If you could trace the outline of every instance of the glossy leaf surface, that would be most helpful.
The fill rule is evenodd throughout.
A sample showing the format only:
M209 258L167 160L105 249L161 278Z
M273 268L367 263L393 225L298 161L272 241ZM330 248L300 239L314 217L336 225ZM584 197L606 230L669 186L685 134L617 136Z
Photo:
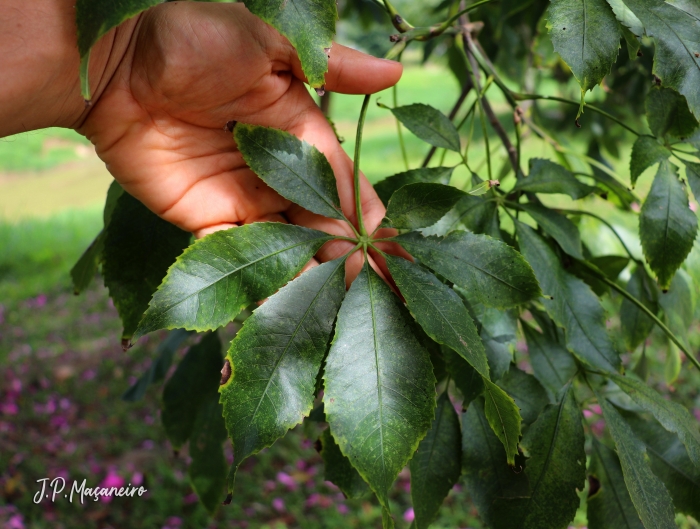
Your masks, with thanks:
M512 467L515 463L515 456L518 452L518 444L521 433L521 425L522 419L517 405L513 399L502 389L495 384L487 380L484 380L484 390L485 412L486 417L491 427L496 435L503 444L506 451L507 461Z
M416 183L406 185L394 193L389 202L383 225L393 227L397 229L417 229L433 225L443 217L466 193L451 186L432 183Z
M455 167L436 167L434 168L423 168L415 169L400 173L390 176L374 185L375 190L386 207L391 197L397 190L408 184L421 183L437 183L447 185L449 182Z
M457 130L450 120L443 113L431 106L419 103L406 106L393 108L391 110L395 117L414 134L427 143L436 147L441 147L456 152L460 152L460 139Z
M530 159L530 171L528 177L519 179L512 191L525 191L537 193L558 194L565 194L576 200L580 199L592 193L595 189L594 187L581 183L572 173L562 166L549 160L537 158Z

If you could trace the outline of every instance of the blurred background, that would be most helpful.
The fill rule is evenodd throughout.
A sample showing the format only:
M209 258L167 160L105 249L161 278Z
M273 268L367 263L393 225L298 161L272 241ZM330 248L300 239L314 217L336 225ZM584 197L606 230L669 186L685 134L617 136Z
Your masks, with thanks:
M152 334L126 353L120 347L120 321L99 279L85 295L73 296L69 270L102 227L102 209L111 178L89 142L75 132L62 129L48 129L0 139L0 527L10 529L37 528L276 528L360 528L381 526L381 512L374 499L348 500L323 477L323 465L312 444L319 434L315 425L304 425L256 457L247 460L237 478L237 492L232 504L210 518L187 482L187 451L175 456L166 439L159 420L160 383L149 388L142 400L127 403L120 397L148 367L164 334ZM438 44L431 49L417 47L404 54L405 72L397 91L399 105L424 102L448 113L462 90L449 56ZM577 134L569 108L543 103L539 108L542 118L564 123L560 143L585 152L592 136L599 136L612 170L627 179L632 138L589 113L582 118L583 131ZM373 183L405 169L393 119L387 110L371 105L366 126L362 169ZM340 4L345 16L339 26L339 40L381 57L390 46L387 36L395 31L369 1L355 0ZM32 502L40 478L62 476L68 481L87 479L88 486L142 485L149 490L143 498L114 498L110 501ZM672 392L700 418L700 407L696 393L700 378L690 370L683 370L673 384L664 384L665 339L655 333L647 348L652 380ZM326 104L348 154L354 150L355 125L363 97L332 94ZM455 486L434 528L479 528L481 524L464 488ZM636 218L595 197L589 205L612 224L634 254L640 256ZM618 240L602 225L584 217L580 222L583 240L595 255L622 255ZM402 472L392 494L398 527L409 527L413 518L408 472ZM578 99L579 88L569 75L539 79L537 91ZM700 250L696 246L685 269L693 292L688 310L693 320L700 277ZM485 171L484 140L477 124L473 132L470 162L476 172ZM410 167L418 167L427 153L425 145L404 130ZM554 157L554 152L543 142L524 138L523 158ZM488 95L507 129L512 131L512 113L495 89ZM425 12L425 2L395 2L406 16ZM645 172L635 193L644 196L652 179ZM687 338L696 350L700 340L695 324ZM372 98L393 106L392 90ZM586 98L592 102L606 97L599 86ZM465 182L468 176L462 167L455 172L453 183ZM520 340L513 346L516 362L526 346ZM494 158L497 172L506 160L501 149ZM638 351L625 358L633 366L642 352ZM680 526L699 527L692 520L678 519ZM553 205L569 206L570 201L557 196ZM606 296L603 301L611 308L620 301ZM574 525L585 527L585 515L580 515ZM453 165L459 161L448 155L443 163ZM613 319L608 323L613 330L620 324ZM234 324L224 332L233 336Z

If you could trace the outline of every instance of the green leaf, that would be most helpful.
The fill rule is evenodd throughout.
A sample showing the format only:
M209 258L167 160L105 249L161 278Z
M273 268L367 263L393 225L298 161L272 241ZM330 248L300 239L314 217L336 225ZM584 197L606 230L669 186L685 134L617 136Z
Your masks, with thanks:
M438 221L466 194L462 191L449 185L430 183L416 183L404 186L393 194L388 204L385 221L381 222L383 226L389 226L399 229L416 229L433 225Z
M517 232L521 250L534 269L537 277L544 291L550 298L545 297L543 303L550 317L560 326L566 330L566 346L582 361L590 366L613 372L620 368L620 360L606 329L604 312L599 300L587 285L581 280L565 271L551 248L530 227L518 222Z
M420 168L397 174L390 176L374 185L375 190L385 206L388 204L391 197L395 192L405 185L417 183L433 183L448 184L455 167L436 167L434 168Z
M255 223L214 233L195 242L177 260L154 295L135 335L135 339L149 332L164 328L181 328L200 331L217 328L228 323L244 308L252 303L266 298L294 277L331 236L321 232L297 226L278 223Z
M621 331L627 348L632 351L646 339L653 329L655 324L653 320L634 304L624 297L620 310ZM633 296L639 300L650 310L655 314L658 312L658 288L643 266L637 265L627 285L627 291Z
M485 414L488 421L495 434L503 444L506 450L507 462L510 466L515 466L515 456L518 452L518 444L521 432L521 425L522 419L520 415L518 406L513 399L502 389L488 380L484 379Z
M476 328L461 299L453 290L442 283L430 272L402 258L386 255L387 264L393 278L406 301L408 308L416 320L430 337L437 342L448 346L457 352L466 360L484 377L489 378L489 370L485 352Z
M649 458L644 444L634 434L629 426L612 405L605 399L599 397L599 403L602 409L607 428L616 444L625 482L633 503L645 527L659 529L672 529L676 527L673 503L666 488L650 469L648 463Z
M684 138L691 135L698 127L698 122L691 112L685 97L674 90L669 88L656 87L651 89L648 94L645 105L647 118L650 128L654 135L660 138L668 137L675 138Z
M650 459L650 465L654 474L663 481L671 495L676 510L700 520L700 469L693 465L684 446L676 436L661 427L655 422L644 420L635 414L624 413L625 420L629 424L636 436L644 442Z
M148 306L149 301L163 279L169 267L190 243L191 235L157 216L131 195L123 193L118 200L105 232L102 269L105 284L123 323L122 339L127 340L131 338Z
M460 138L457 130L448 117L438 110L429 105L421 104L414 104L406 106L398 107L391 109L395 117L414 134L427 143L436 147L441 147L456 152L460 152Z
M499 382L500 387L513 399L520 410L523 422L526 424L532 424L539 416L544 407L550 402L547 393L543 387L533 375L528 374L511 364L509 370L506 374Z
M445 360L446 370L463 396L462 407L465 408L484 391L484 385L482 376L462 357L449 347L443 347L443 356Z
M615 452L594 438L593 443L593 454L591 460L590 473L598 479L600 489L587 500L588 529L644 529L626 488L620 462Z
M530 160L530 171L528 177L519 179L512 191L525 191L537 193L558 194L564 194L568 195L575 200L581 199L595 191L595 187L590 186L582 183L569 171L562 166L546 159L534 158Z
M412 334L410 316L399 299L366 262L362 271L350 288L338 314L335 337L326 361L324 376L324 402L327 421L340 448L376 494L381 504L388 509L387 491L401 470L411 457L429 428L434 415L435 399L435 381L429 356Z
M336 2L331 0L245 0L245 6L253 13L272 26L289 40L296 50L308 83L313 87L318 88L324 85L325 74L328 69L328 56L332 52L331 48L335 31L335 23L338 17Z
M632 32L636 36L641 38L644 34L644 26L632 11L625 5L624 0L606 0L611 7L618 21Z
M238 123L234 130L235 141L249 167L268 185L284 197L312 212L329 218L344 219L337 190L334 173L326 157L312 145L298 139L290 133L276 129Z
M581 87L582 93L595 87L610 71L617 58L621 35L619 25L611 8L604 0L553 0L549 6L547 27L555 50L571 69Z
M544 231L554 238L563 250L574 258L583 260L582 247L578 228L566 217L548 208L538 204L522 204L518 206L531 216Z
M700 433L697 422L684 407L663 397L645 383L626 376L612 375L612 380L640 406L648 411L669 431L676 433L685 446L690 458L700 471Z
M180 363L172 376L164 386L163 395L163 406L161 416L166 435L175 449L179 449L192 436L200 407L210 393L216 395L220 377L220 372L222 364L221 344L217 333L211 333L204 336L199 343L191 347Z
M679 269L678 273L674 276L668 292L659 297L659 303L664 312L666 322L671 331L690 349L689 345L688 334L689 330L693 323L695 310L694 303L694 290L692 286L692 280L684 269Z
M697 233L697 217L689 208L687 195L677 176L676 167L668 162L662 162L656 175L649 193L642 207L639 222L639 230L642 249L651 269L656 273L660 287L665 290L669 288L672 278L691 250Z
M700 201L700 164L686 161L684 162L686 169L686 174L687 180L694 197L696 201Z
M631 186L635 186L639 177L646 169L655 165L668 159L671 154L671 152L663 146L654 138L647 136L639 136L633 145L630 163Z
M527 324L523 322L522 327L527 344L529 355L535 378L540 382L547 392L550 399L554 398L564 385L576 374L577 368L574 358L564 345L558 341L556 336L549 332L540 333Z
M681 360L680 351L674 343L669 343L668 347L666 351L666 356L664 364L664 378L665 382L668 386L672 386L677 380L681 370Z
M222 415L222 406L218 401L218 397L215 391L209 393L199 407L189 442L189 455L192 459L188 469L188 473L192 487L210 514L216 513L221 502L226 483L227 465L222 445L227 436Z
M462 415L462 461L465 483L471 497L485 523L495 529L504 529L509 526L504 527L496 524L498 514L494 510L494 501L500 498L509 498L528 497L530 493L528 479L522 471L525 457L516 456L516 462L519 466L514 469L507 464L505 450L489 425L484 412L484 404L482 399L478 399L469 406L467 413Z
M122 400L129 402L135 402L141 400L144 396L149 386L164 379L172 363L174 355L182 344L192 333L181 329L177 329L168 333L168 336L158 345L155 358L148 369L122 396Z
M495 500L493 508L497 521L493 527L520 527L524 529L565 528L572 521L580 503L577 491L584 488L586 457L584 449L584 435L580 411L574 397L571 383L563 389L557 404L548 406L535 423L530 426L524 435L521 445L526 454L529 454L524 473L529 481L530 491L529 497L507 500Z
M233 442L236 465L240 465L244 459L271 445L306 417L313 408L315 382L332 335L334 321L345 293L345 259L343 258L312 268L284 287L253 312L232 342L227 356L232 375L220 390L227 430Z
M426 237L414 232L398 236L394 240L400 244L410 253L421 260L421 262L457 285L467 290L472 290L481 302L488 306L502 309L516 306L539 296L541 291L530 266L518 252L504 243L486 236L460 231L456 231L443 238L434 236Z
M700 118L700 91L696 90L700 83L700 59L694 55L700 48L700 22L689 14L661 0L624 0L625 4L629 7L644 25L647 36L653 37L656 45L652 72L662 80L663 85L674 89L687 98L690 109L696 118Z
M416 453L410 462L411 482L411 494L415 515L415 529L426 529L436 517L445 498L459 479L461 472L461 435L459 419L447 393L445 391L438 400L434 420L426 436L421 442Z
M489 196L485 198L467 195L463 197L456 203L455 207L434 225L420 231L424 236L433 235L444 236L457 229L464 228L476 234L485 234L495 238L501 238L499 228L498 203Z
M320 454L324 462L325 472L325 479L336 485L343 493L347 498L354 499L359 498L366 494L369 490L368 486L357 471L351 464L348 458L342 454L329 429L325 429L320 437L321 449Z

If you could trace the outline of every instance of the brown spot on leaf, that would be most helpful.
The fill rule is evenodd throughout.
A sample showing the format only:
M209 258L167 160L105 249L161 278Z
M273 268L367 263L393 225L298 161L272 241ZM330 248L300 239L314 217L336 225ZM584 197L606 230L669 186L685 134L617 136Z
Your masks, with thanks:
M221 374L220 385L224 385L230 379L232 372L230 363L228 359L226 359L223 366L221 370Z
M129 338L123 338L121 341L121 346L123 351L125 352L129 350L133 345L130 340Z
M231 504L232 500L232 493L228 493L226 497L222 503L222 505L227 505Z
M595 476L591 475L588 476L589 485L589 489L588 498L590 498L596 494L600 489L601 488L601 484L599 480Z

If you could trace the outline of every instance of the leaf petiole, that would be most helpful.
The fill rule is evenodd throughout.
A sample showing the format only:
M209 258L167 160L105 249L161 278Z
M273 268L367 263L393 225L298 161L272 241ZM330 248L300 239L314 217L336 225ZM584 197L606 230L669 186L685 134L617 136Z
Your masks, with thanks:
M370 98L371 97L368 93L363 101L360 117L358 122L355 149L354 158L353 179L354 177L355 199L356 213L360 237L367 235L363 220L360 190L360 179L359 174L362 138L363 136L363 130Z

